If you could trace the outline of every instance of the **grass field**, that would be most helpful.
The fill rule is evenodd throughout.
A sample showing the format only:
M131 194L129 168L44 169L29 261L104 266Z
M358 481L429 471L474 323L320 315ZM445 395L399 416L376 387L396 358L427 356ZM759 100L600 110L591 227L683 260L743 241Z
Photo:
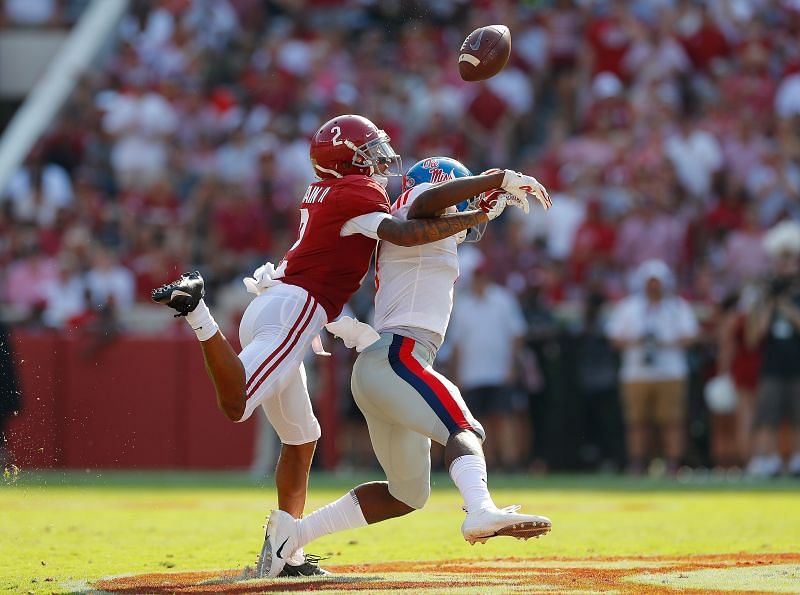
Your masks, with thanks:
M34 473L7 477L0 488L0 590L23 593L80 592L170 593L177 592L289 592L305 590L421 593L594 592L714 592L720 590L800 593L800 483L787 480L759 483L734 482L706 477L680 482L601 477L492 477L493 496L499 505L521 504L525 510L550 516L555 526L550 535L526 542L497 537L484 545L469 546L460 536L461 500L446 476L435 476L433 496L424 510L404 518L324 538L305 549L329 557L324 564L337 574L327 579L242 580L245 566L254 564L263 539L261 526L274 498L274 491L236 474L143 473ZM330 501L366 477L313 476L308 510Z

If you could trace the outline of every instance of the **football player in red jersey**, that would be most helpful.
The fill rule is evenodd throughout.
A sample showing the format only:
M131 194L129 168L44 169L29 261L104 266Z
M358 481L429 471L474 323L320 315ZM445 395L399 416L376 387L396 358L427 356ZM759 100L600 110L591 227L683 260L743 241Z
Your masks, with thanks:
M238 355L222 334L202 298L204 293L202 276L196 271L153 291L153 300L177 310L179 316L185 316L200 340L207 370L214 384L219 408L232 421L245 421L260 405L283 442L276 470L278 508L300 519L305 505L309 471L320 429L311 407L302 359L325 324L334 320L367 273L372 254L379 239L403 246L413 246L437 241L476 226L496 215L502 204L482 202L479 209L427 219L401 220L390 215L390 202L384 188L387 176L403 174L400 158L391 147L388 136L365 117L344 114L324 123L311 140L310 157L319 180L310 185L300 203L301 220L297 239L276 269L269 263L256 271L253 279L244 280L249 290L258 295L246 309L238 331L243 349ZM298 550L284 571L296 574L322 572ZM487 175L481 188L488 191L499 183L525 185L524 177L511 171L506 175Z

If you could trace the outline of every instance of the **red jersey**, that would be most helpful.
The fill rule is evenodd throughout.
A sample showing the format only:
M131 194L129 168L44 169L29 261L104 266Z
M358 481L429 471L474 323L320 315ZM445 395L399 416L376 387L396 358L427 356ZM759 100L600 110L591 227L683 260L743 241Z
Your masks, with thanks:
M306 289L324 308L330 321L334 320L367 274L372 254L378 241L359 234L341 237L341 229L350 219L373 212L390 213L390 205L388 197L383 187L369 176L351 175L344 178L323 180L310 185L300 204L301 218L297 240L284 257L286 268L282 281Z

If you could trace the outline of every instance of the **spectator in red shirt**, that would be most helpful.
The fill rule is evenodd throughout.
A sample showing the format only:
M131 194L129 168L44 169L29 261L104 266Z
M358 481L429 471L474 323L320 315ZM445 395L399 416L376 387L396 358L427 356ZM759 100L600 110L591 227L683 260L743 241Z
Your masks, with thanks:
M416 139L414 150L414 155L450 155L457 159L463 159L466 151L466 140L461 129L451 121L440 111L435 111L431 115L427 125L420 135Z
M726 174L739 184L746 181L752 169L761 162L768 147L768 142L763 132L758 125L758 116L748 108L740 112L741 116L734 133L729 135L722 140L722 152L727 168Z
M699 70L709 72L715 59L727 56L730 50L729 44L722 32L714 22L706 8L701 4L690 9L678 22L678 27L680 39L695 67Z
M746 192L741 184L727 184L714 205L705 215L702 222L704 228L713 233L726 234L740 227L744 220L744 214L747 198Z
M617 76L609 72L601 72L594 79L592 86L592 95L593 99L585 118L585 126L588 131L605 130L628 130L632 124L632 110L628 99L623 93L623 85Z
M271 244L269 225L258 202L245 194L240 186L231 184L222 188L222 192L215 200L213 208L211 233L214 239L214 243L218 250L231 253L241 257L256 256L262 256L269 251Z
M607 265L612 261L616 242L616 230L605 218L602 211L602 205L598 199L591 199L586 206L585 217L575 234L570 260L570 271L573 282L582 283L586 280L587 270L597 265Z
M733 417L734 425L732 436L735 446L734 455L736 463L740 466L746 465L752 452L751 440L756 396L762 359L761 346L750 347L745 339L746 313L734 297L727 303L722 304L725 309L719 330L719 342L718 369L720 374L730 375L736 388L738 398Z
M37 317L46 305L47 297L46 288L49 283L55 281L58 275L58 269L55 260L45 255L39 245L34 244L25 248L21 258L10 265L6 282L5 299L19 310L25 317Z
M464 125L467 139L473 140L470 149L474 162L484 165L487 157L487 147L493 163L501 163L509 158L513 127L513 119L509 107L506 102L486 85L482 85L467 107Z
M632 22L625 2L621 0L611 0L607 13L591 21L586 31L586 39L591 67L591 73L595 75L602 72L610 72L622 79L626 74L623 65L623 61L632 41Z
M740 121L750 120L761 129L773 118L774 101L777 85L769 73L769 60L770 54L763 44L759 42L753 42L742 46L738 53L740 68L731 73L728 77L721 81L720 90L740 116ZM749 117L742 117L746 112Z
M639 205L622 223L616 243L616 260L627 270L631 270L648 260L661 260L673 266L681 261L686 227L678 220L660 210L652 197L642 195L639 199Z
M723 254L726 272L730 283L733 288L740 287L759 278L768 267L768 259L763 247L764 230L760 225L758 219L758 210L754 200L742 205L741 224L726 237L723 249Z
M162 281L165 275L177 276L186 268L188 245L185 235L173 229L168 235L160 228L152 226L143 226L138 229L134 244L131 249L131 256L126 263L134 275L136 299L140 301L150 300L153 284Z
M580 38L583 24L580 12L576 9L574 0L556 0L552 9L546 12L544 18L549 37L550 62L556 72L573 69L577 61L577 55L580 44Z

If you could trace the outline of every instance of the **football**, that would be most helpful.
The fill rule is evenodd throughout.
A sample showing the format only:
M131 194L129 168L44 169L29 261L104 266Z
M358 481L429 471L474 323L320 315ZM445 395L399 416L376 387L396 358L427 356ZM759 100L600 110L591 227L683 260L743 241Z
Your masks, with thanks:
M511 39L509 27L502 25L489 25L477 29L468 35L461 47L458 60L459 74L463 80L471 82L485 80L495 75L504 68L509 59L511 50Z

